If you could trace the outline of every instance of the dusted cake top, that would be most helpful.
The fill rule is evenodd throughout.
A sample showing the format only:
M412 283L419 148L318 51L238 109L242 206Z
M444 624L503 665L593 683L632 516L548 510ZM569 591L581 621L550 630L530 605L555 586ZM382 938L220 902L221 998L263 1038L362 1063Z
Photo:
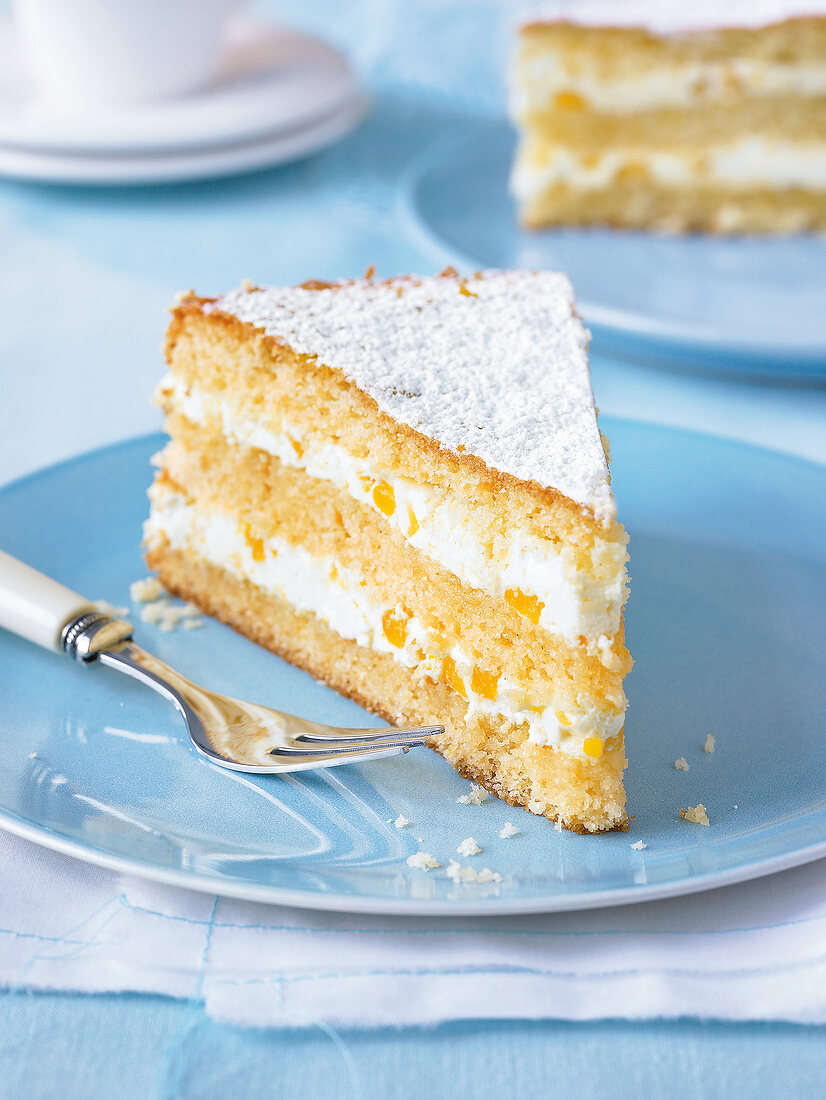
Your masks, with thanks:
M466 279L453 274L422 278L401 278L378 282L359 280L320 287L238 289L203 308L229 313L318 362L338 370L373 399L384 412L454 452L463 451L479 457L490 468L557 490L606 520L615 516L607 463L598 429L587 359L587 333L574 311L573 292L566 276L550 272L490 271Z
M721 29L728 27L758 28L798 17L813 16L826 16L826 2L822 0L558 0L539 4L536 9L524 22L548 23L562 21L587 26L641 27L662 35Z

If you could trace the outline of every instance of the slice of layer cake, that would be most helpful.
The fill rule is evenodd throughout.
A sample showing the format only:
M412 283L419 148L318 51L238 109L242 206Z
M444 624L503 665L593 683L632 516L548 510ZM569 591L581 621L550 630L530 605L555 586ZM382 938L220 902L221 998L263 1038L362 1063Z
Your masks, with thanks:
M637 0L580 0L543 6L535 20L522 26L511 79L511 114L522 132L511 184L527 227L604 224L675 231L704 230L716 233L826 231L826 8L821 0Z
M446 725L446 733L433 746L467 776L501 797L574 830L592 832L625 827L622 678L631 665L623 640L622 608L626 592L626 534L618 523L590 385L585 332L575 312L569 281L560 274L492 271L464 279L450 270L440 276L238 290L216 300L187 297L175 307L165 346L170 370L159 391L171 439L153 487L146 535L148 563L170 589L394 723Z

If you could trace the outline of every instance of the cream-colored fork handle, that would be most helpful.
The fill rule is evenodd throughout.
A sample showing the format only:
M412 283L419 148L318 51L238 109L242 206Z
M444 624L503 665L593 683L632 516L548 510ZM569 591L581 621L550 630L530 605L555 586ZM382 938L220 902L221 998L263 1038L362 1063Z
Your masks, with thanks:
M8 554L0 549L0 627L7 629L32 642L51 650L61 651L61 634L67 624L81 615L96 610L93 603L52 579Z

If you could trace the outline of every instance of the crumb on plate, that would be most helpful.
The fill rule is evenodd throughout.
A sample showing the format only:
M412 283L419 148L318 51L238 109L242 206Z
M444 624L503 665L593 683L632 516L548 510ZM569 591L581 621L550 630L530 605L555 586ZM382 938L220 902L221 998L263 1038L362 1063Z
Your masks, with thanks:
M699 804L694 807L689 806L687 809L680 809L680 814L681 818L692 823L708 826L710 824L704 804Z
M461 842L457 848L457 853L463 856L467 857L478 854L483 850L478 844L473 837L467 837Z
M186 629L193 629L203 626L200 609L194 605L187 603L182 605L174 604L168 597L161 597L151 602L145 603L140 612L140 618L145 623L158 626L161 631L168 633L176 630L180 624Z
M470 792L460 796L456 799L457 803L468 805L478 805L484 802L488 797L488 793L484 788L472 783Z
M501 883L503 879L500 873L491 871L488 867L478 871L470 866L462 866L457 860L450 860L446 872L447 876L457 883Z
M413 868L428 871L442 867L440 863L429 853L421 851L408 856L406 861L407 865Z
M165 595L165 591L160 583L155 577L150 576L145 578L134 581L130 586L130 599L136 603L151 603L156 601Z
M102 599L93 601L97 610L104 614L114 618L122 617L128 614L129 610L127 607L116 606L105 600Z

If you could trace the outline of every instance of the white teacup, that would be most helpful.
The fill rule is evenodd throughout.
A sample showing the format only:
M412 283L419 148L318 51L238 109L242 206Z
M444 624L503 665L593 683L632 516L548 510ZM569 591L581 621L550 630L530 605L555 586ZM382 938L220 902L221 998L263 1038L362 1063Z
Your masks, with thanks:
M206 86L215 78L220 60L225 23L237 0L13 0L13 8L37 93L50 103L89 108L133 104L178 96Z

